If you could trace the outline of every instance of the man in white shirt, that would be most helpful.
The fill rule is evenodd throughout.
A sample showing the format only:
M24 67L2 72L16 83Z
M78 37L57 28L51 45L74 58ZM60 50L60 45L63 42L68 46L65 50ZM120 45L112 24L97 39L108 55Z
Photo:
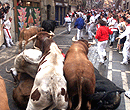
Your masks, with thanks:
M69 35L71 31L71 19L68 14L67 14L65 18L64 19L66 24L66 28Z
M88 32L88 39L92 39L93 37L92 38L93 34L92 30L94 30L95 26L95 17L91 14L93 13L90 13L91 17L90 18L90 22L87 24L89 25Z
M128 19L125 21L126 25L126 30L118 37L115 39L121 39L125 37L126 35L126 40L124 44L123 51L123 61L120 63L123 64L127 65L128 63L128 58L130 58L130 19Z
M9 17L9 19L5 21L3 25L2 24L2 28L4 32L7 45L7 47L9 47L10 48L12 44L13 47L14 43L12 41L12 37L10 32L11 26L12 17ZM3 28L4 26L4 30Z
M110 40L111 40L110 44L111 48L113 45L113 41L114 43L116 36L117 38L118 32L118 21L116 19L116 15L114 15L112 21L109 25L109 29L110 27L111 31L113 31L113 33L114 34L110 35Z

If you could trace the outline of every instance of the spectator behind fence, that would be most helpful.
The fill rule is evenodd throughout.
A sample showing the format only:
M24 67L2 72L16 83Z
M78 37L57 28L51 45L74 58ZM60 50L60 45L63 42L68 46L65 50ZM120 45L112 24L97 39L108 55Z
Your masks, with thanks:
M125 23L126 17L124 16L123 15L120 19L120 23L118 24L119 34L120 35L125 31L126 27ZM118 53L122 53L121 48L121 46L122 48L126 40L126 35L124 38L120 39L118 39L117 48L117 50L120 52Z
M127 65L128 63L128 58L130 58L130 19L126 19L125 23L126 25L126 30L118 37L115 39L121 39L125 37L126 35L126 40L124 44L123 51L123 61L120 63L123 64Z

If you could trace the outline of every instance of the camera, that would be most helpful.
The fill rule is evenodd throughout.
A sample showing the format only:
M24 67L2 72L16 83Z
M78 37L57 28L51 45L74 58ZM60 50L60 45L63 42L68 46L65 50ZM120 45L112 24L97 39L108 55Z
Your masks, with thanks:
M4 9L4 13L7 13L9 11L10 7L11 6L6 6Z

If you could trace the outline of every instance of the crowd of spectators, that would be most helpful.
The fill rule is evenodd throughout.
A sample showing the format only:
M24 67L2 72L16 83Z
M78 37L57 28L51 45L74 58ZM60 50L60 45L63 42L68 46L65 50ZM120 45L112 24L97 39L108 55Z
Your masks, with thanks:
M1 18L4 22L6 20L6 16L9 11L10 7L9 3L4 3L2 4L0 0L0 20Z
M123 54L123 58L128 59L122 61L121 64L128 64L128 60L130 57L130 32L126 31L130 26L129 24L130 18L130 10L122 11L124 10L120 10L102 9L90 9L88 10L79 10L72 12L67 13L71 16L72 20L72 22L75 22L77 18L76 17L77 13L82 19L84 19L86 31L86 34L88 34L88 40L91 39L95 38L94 37L97 33L98 27L99 29L101 25L102 27L102 24L101 20L105 22L106 24L105 26L110 28L109 29L112 31L112 34L107 36L109 36L108 42L111 49L112 47L113 49L113 44L115 44L116 42L117 48L114 48L121 54ZM98 43L99 45L101 41L98 41ZM106 56L104 56L105 61L106 60ZM103 31L107 31L105 29L105 27ZM127 42L127 46L123 46L126 45L126 41ZM126 36L122 36L122 34L124 35ZM82 37L84 36L80 36L80 38ZM102 36L101 34L100 37ZM101 54L100 52L99 54ZM104 23L103 25L104 26ZM121 36L123 37L120 37ZM103 62L104 64L104 61Z

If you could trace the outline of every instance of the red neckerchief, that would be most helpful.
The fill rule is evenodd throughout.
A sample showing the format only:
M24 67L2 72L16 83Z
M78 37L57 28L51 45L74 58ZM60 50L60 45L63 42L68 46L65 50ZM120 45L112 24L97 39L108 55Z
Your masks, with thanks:
M116 20L117 22L117 20L113 18L113 20Z
M130 24L126 25L129 26L130 26Z

